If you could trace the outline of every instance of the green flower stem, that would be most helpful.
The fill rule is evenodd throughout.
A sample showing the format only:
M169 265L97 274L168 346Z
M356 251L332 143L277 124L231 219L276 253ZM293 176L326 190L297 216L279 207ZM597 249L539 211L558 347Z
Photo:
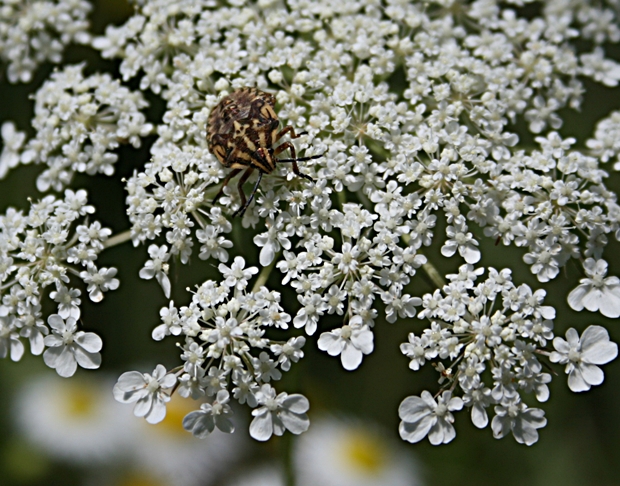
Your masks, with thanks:
M292 459L293 439L293 435L290 433L286 433L282 436L281 445L281 455L283 463L284 481L285 486L295 486L296 482L295 473Z
M427 259L426 263L422 265L422 268L430 279L440 290L446 283L442 276L434 265Z
M259 291L261 286L265 285L275 265L279 258L279 252L274 258L270 265L262 268L252 288L251 292L254 293Z
M345 191L344 187L343 190L338 192L336 192L340 206L341 210L342 210L343 207L347 202Z
M427 258L427 262L422 265L422 268L428 277L437 288L441 289L446 283L443 277L434 265ZM403 234L402 238L405 243L409 244L410 238L408 234ZM418 252L416 253L424 255L422 254L424 253Z
M125 243L131 239L131 230L126 230L107 239L103 244L104 248L108 248Z

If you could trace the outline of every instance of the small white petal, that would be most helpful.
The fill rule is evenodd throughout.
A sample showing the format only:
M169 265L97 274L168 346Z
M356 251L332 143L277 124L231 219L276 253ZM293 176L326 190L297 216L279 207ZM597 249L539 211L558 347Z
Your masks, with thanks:
M584 309L583 300L584 296L586 295L590 286L580 285L573 290L568 294L567 300L569 305L573 310L580 311Z
M102 348L103 344L101 338L97 334L88 332L89 333L80 333L76 336L75 341L85 350L90 353L95 353L99 352Z
M285 409L280 412L280 417L282 421L286 428L293 434L298 435L306 431L309 427L310 423L306 415L304 414L291 413L291 412Z
M85 351L79 347L74 348L75 358L80 367L87 369L96 369L100 367L102 359L100 353L90 353Z
M602 370L598 366L590 364L585 363L581 363L579 367L580 369L583 380L589 385L600 385L604 380L604 374Z
M434 424L436 418L429 415L416 422L409 422L401 421L399 425L399 433L402 439L412 443L416 443L423 439L428 435L429 431Z
M291 394L283 401L282 406L288 410L294 413L301 414L306 413L309 409L310 405L307 398L300 394Z
M581 373L579 369L575 368L570 374L569 372L568 381L568 385L571 391L576 392L580 392L587 391L591 388L583 378Z
M456 432L453 426L444 420L437 420L435 424L431 428L428 434L428 437L431 444L436 445L448 443L454 439L456 435Z
M427 403L422 398L415 396L411 396L404 399L399 406L399 417L406 422L417 422L421 420L432 412Z
M256 440L261 441L265 441L269 439L273 433L273 427L272 416L269 412L265 410L265 412L261 414L256 416L252 421L249 428L250 436Z
M471 419L473 424L477 427L481 429L486 427L488 423L488 416L484 407L476 403L471 410Z
M363 355L362 351L361 351L349 343L347 343L344 348L341 354L341 361L344 368L349 371L354 370L358 368L362 361Z
M276 251L275 246L270 240L263 247L260 252L259 257L260 264L264 267L268 266L273 260L275 256Z
M165 418L166 414L166 408L165 403L160 400L153 400L151 411L146 415L146 419L148 423L152 424L156 424L160 422Z
M599 365L605 364L615 359L618 354L618 347L616 343L610 341L608 333L606 329L600 326L589 326L583 333L581 338L582 358L586 362Z
M214 429L214 425L213 417L209 414L199 411L194 411L185 416L182 423L185 430L191 432L194 436L202 439L207 437Z

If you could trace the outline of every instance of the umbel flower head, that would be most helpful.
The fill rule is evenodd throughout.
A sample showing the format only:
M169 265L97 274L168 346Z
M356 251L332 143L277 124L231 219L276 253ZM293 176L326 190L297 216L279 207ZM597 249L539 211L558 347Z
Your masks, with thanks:
M132 371L122 374L115 387L115 398L124 403L135 403L134 414L152 423L160 422L165 417L165 407L175 387L181 396L197 399L206 397L211 400L202 404L199 410L189 413L183 421L183 428L204 439L216 429L228 433L234 432L233 413L228 401L232 398L253 408L254 419L250 425L250 435L257 440L268 440L273 434L282 435L286 429L297 435L308 429L308 400L300 394L277 393L271 382L280 380L283 371L288 371L293 363L303 357L304 336L294 337L286 341L275 341L264 336L267 328L287 329L290 318L281 307L279 293L269 291L263 286L257 291L246 291L248 280L259 271L256 267L246 267L243 257L236 257L232 268L220 263L221 283L207 280L194 292L190 306L177 309L171 304L160 311L163 323L154 329L153 337L159 340L170 334L184 336L181 358L184 363L179 369L168 372L159 364L152 375Z
M620 210L616 195L606 184L606 162L618 159L618 114L608 114L588 141L561 135L565 109L582 109L585 78L613 89L620 80L620 65L605 54L607 44L620 41L616 10L602 3L543 1L534 17L521 7L527 0L457 2L344 1L289 2L137 0L135 13L123 25L111 27L90 43L103 57L118 60L121 80L107 74L87 74L82 64L57 69L35 94L34 136L27 140L14 124L4 124L0 174L22 163L43 164L36 184L39 191L60 191L75 183L74 173L111 175L119 157L118 146L129 143L136 147L151 135L150 158L124 181L130 230L110 240L143 247L141 278L158 282L167 300L175 295L169 265L205 260L221 274L195 286L188 305L170 299L151 335L156 341L174 335L180 348L180 366L169 370L159 364L151 376L133 371L122 375L114 391L119 401L135 403L134 413L154 423L162 419L171 394L207 400L185 418L185 428L200 436L233 429L227 402L234 400L253 409L250 433L256 439L307 430L309 402L301 394L275 390L276 382L302 357L307 338L350 371L358 370L375 349L374 326L395 325L392 332L411 332L401 349L413 371L431 363L439 373L440 390L405 398L400 408L402 438L415 443L427 436L434 445L453 440L455 413L465 408L479 429L490 424L496 438L511 433L519 443L533 444L546 421L543 410L526 405L525 394L543 403L549 398L547 360L566 365L572 390L602 383L597 366L614 358L613 347L595 326L585 329L581 344L571 330L566 345L554 337L555 309L543 304L546 291L512 282L512 268L476 267L490 249L516 246L523 260L506 264L527 267L549 289L564 268L577 286L567 297L571 308L620 316L618 278L609 275L604 253L609 238L620 238ZM19 360L27 336L36 355L50 336L39 307L42 288L53 288L59 318L71 328L83 294L96 302L119 285L115 268L97 267L95 261L110 235L96 223L75 221L93 213L82 191L65 190L65 202L49 194L27 220L12 210L2 219L2 283L0 354ZM249 87L274 95L275 106L257 103L249 115L239 107L230 119L212 121L211 112L237 90ZM147 92L165 106L161 120L147 120ZM443 277L429 256L440 252L454 273ZM436 289L421 296L419 271L427 274ZM243 212L244 183L253 184L254 199ZM226 141L210 147L214 131ZM79 275L83 289L68 286ZM586 277L571 276L580 265ZM263 269L245 265L256 260ZM294 176L300 170L312 180Z
M95 262L111 232L97 221L88 220L95 210L93 206L88 204L86 191L65 189L64 199L49 195L39 201L31 201L30 210L26 213L10 208L0 218L0 280L3 284L0 308L0 357L10 356L13 361L21 360L24 350L23 340L29 342L32 355L43 355L44 362L64 377L72 376L78 366L93 369L100 367L102 342L95 333L82 331L78 327L82 291L77 287L82 284L93 302L101 301L106 291L116 289L119 285L115 268L98 267ZM57 311L44 319L42 307L50 301Z
M90 2L83 0L37 0L26 2L9 0L3 2L0 14L0 58L7 66L7 76L11 83L23 82L27 83L31 81L33 72L43 61L58 63L62 60L62 52L65 46L71 42L75 42L84 44L90 41L91 37L87 30L90 26L87 17L93 7Z
M538 355L550 354L544 349L553 335L554 308L543 305L544 290L534 292L525 284L518 287L513 284L510 271L505 269L499 272L492 268L488 268L488 278L482 282L475 284L483 269L475 269L470 265L462 265L458 274L448 275L450 282L440 291L424 296L419 318L429 320L431 326L418 336L410 332L408 342L401 345L401 350L410 360L410 369L417 370L428 361L448 360L455 365L447 369L441 361L436 365L444 391L437 398L425 389L420 397L411 396L404 399L399 408L401 438L410 442L418 442L427 436L433 445L450 442L455 436L453 412L469 407L472 423L480 429L489 424L487 409L493 406L496 414L491 424L495 437L500 438L510 431L518 442L530 445L538 440L536 429L545 426L544 411L528 407L522 400L522 395L532 393L539 402L545 402L549 396L548 384L552 376L545 371Z

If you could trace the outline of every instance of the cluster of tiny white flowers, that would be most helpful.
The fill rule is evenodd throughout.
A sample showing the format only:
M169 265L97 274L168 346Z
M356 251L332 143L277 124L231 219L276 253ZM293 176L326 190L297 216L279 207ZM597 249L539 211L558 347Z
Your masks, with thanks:
M0 215L0 279L2 294L0 309L0 358L9 357L14 361L20 360L24 352L24 340L28 340L32 355L39 355L48 347L44 354L44 361L62 376L72 376L76 369L76 363L85 368L98 368L100 360L101 339L94 334L77 330L77 321L80 317L81 291L75 284L80 281L86 286L91 300L97 302L103 300L103 292L116 289L119 284L115 268L98 268L95 262L111 232L97 221L89 222L89 217L95 210L87 201L86 190L74 191L67 189L63 200L50 195L37 202L32 202L28 213L9 208L4 215ZM57 308L57 313L49 316L46 325L42 308L46 293Z
M15 124L9 121L2 124L0 131L0 135L2 139L3 147L0 153L0 178L4 178L10 169L14 168L19 165L21 157L21 151L26 138L25 133L18 131Z
M308 154L324 153L323 157L303 169L326 185L310 187L303 179L285 180L283 168L263 182L259 199L245 214L243 225L256 227L263 220L268 232L255 243L262 247L261 264L268 265L281 248L288 249L289 236L328 232L341 212L331 208L330 190L346 201L345 188L363 198L364 205L392 245L384 252L389 265L398 257L404 233L413 238L414 246L431 243L436 213L442 210L448 223L441 254L450 257L458 253L469 264L479 262L478 238L469 225L474 221L488 237L525 248L524 260L541 282L551 281L571 258L592 257L600 259L609 234L617 232L620 210L615 195L602 184L607 174L599 167L595 157L571 148L576 139L562 139L555 130L535 138L540 149L512 149L520 138L508 128L521 115L535 134L561 126L560 108L579 107L583 88L577 76L603 77L607 85L618 85L620 66L610 60L597 64L587 60L603 51L577 56L568 41L576 35L572 23L580 24L597 43L618 38L612 10L604 10L604 19L596 17L591 7L564 6L564 2L546 2L543 18L528 20L490 0L458 5L481 29L469 33L449 9L421 9L414 3L389 2L385 9L374 3L346 2L336 7L318 2L271 6L259 10L241 6L211 8L211 3L152 1L122 27L109 27L107 35L94 41L105 57L121 56L121 71L126 80L140 74L142 86L162 95L168 104L148 168L129 181L129 207L135 242L159 236L163 225L173 254L180 253L184 262L192 251L191 228L197 219L203 240L202 256L225 260L231 243L220 234L227 230L220 224L206 223L201 216L212 209L211 200L226 173L206 146L206 123L210 109L232 89L253 84L264 90L275 85L281 121L309 133L299 140ZM407 81L399 88L380 80L400 68ZM227 188L229 196L219 200L231 215L238 207L238 197ZM293 33L313 32L311 40L294 39ZM592 24L608 26L595 36Z
M250 435L258 440L268 440L274 433L281 436L286 428L297 435L306 430L310 422L305 414L309 406L307 399L299 394L276 393L270 382L280 380L283 371L288 371L291 365L303 357L304 337L293 337L285 341L276 341L265 337L268 328L287 329L291 318L280 305L280 294L263 286L256 291L246 292L249 279L259 271L256 267L246 267L243 257L236 257L231 267L220 263L221 283L208 279L193 293L191 305L177 309L172 303L159 311L163 322L153 330L153 339L160 340L169 335L184 337L184 343L179 343L182 353L183 366L168 373L160 364L152 377L133 371L122 375L115 389L116 397L123 402L140 401L134 412L155 424L165 417L165 402L169 400L172 387L182 396L197 399L206 397L213 398L212 402L204 403L198 411L190 413L184 420L184 427L199 437L205 437L216 428L229 433L235 429L229 418L233 413L228 403L231 394L241 404L246 404L252 408L255 417L250 426Z
M250 432L256 439L305 430L308 401L300 395L277 394L269 383L301 356L302 336L277 345L263 337L264 327L287 328L289 321L312 337L327 314L342 316L342 327L321 330L317 346L353 371L374 348L373 327L381 312L389 323L416 316L430 320L430 327L410 339L413 370L436 358L453 362L437 365L449 387L459 385L462 398L451 388L434 398L428 391L401 404L401 435L412 442L427 436L435 445L453 439L452 412L470 405L475 425L486 426L488 405L496 407L492 425L496 438L511 432L520 443L533 444L545 422L542 411L526 407L519 393L534 391L538 400L546 400L548 378L537 357L552 338L552 309L540 305L545 292L511 284L510 270L491 271L487 280L475 286L482 238L523 249L523 260L540 282L551 282L571 259L581 263L586 276L567 298L571 308L620 316L620 280L608 275L603 253L610 235L620 239L620 210L616 194L605 186L606 173L599 164L618 156L616 114L600 122L592 139L584 144L560 135L563 108L581 108L585 77L611 88L620 82L620 65L605 56L604 45L620 40L613 2L596 6L562 0L542 2L538 17L529 17L521 8L528 0L498 0L414 2L398 0L274 1L156 0L136 3L136 15L91 42L104 58L119 58L121 77L161 98L166 106L161 122L151 127L140 110L147 106L140 92L131 92L107 75L84 77L80 65L53 74L36 95L35 138L27 142L11 123L4 125L0 175L19 163L44 162L48 167L38 178L39 191L64 189L75 172L112 174L118 144L127 141L138 147L143 136L156 132L150 161L127 180L127 207L134 246L150 243L141 278L155 279L170 297L169 259L188 263L198 240L200 259L216 261L225 280L199 285L189 306L178 309L173 302L161 311L162 322L152 337L183 336L181 370L169 372L159 366L151 377L134 371L120 377L116 397L136 404L135 414L154 422L162 419L170 393L213 399L185 419L186 428L202 438L216 428L231 432L229 395L256 408ZM245 228L243 239L235 241L232 216L241 207L238 191L226 185L221 198L214 200L229 173L210 152L206 137L210 112L225 96L246 85L274 93L281 124L295 128L296 153L308 159L299 166L314 182L296 176L285 163L263 178L255 198L239 223ZM467 264L448 284L422 299L413 295L412 283L420 266L432 273L424 248L436 244L443 256ZM237 256L230 268L225 263L239 251L256 251L264 271L276 266L283 276L282 285L295 289L300 306L283 310L277 292L265 289L244 291L256 269ZM572 332L566 345L559 342L550 360L567 365L569 380L578 390L599 383L597 372L583 372ZM536 143L527 149L520 146L519 123ZM494 388L485 388L480 374L489 368ZM588 41L578 50L571 42L579 36Z
M49 166L37 178L37 189L44 193L50 189L60 191L70 183L75 172L80 172L92 175L101 173L112 176L118 156L114 151L120 144L129 143L139 148L143 137L149 134L153 128L141 111L147 104L141 92L132 92L107 74L96 74L89 76L83 75L84 64L65 67L62 71L54 72L35 94L35 116L31 123L37 134L24 145L23 136L10 125L4 125L2 133L6 146L0 157L0 172L3 176L9 167L16 165L17 152L21 163L40 163Z
M479 284L474 283L484 271L465 264L456 275L448 275L449 283L432 294L426 294L418 317L429 321L431 326L418 335L410 332L407 343L401 344L401 350L410 360L409 367L416 372L427 362L432 362L440 374L443 392L436 401L427 390L419 397L407 397L399 409L401 420L400 437L411 442L418 442L428 435L431 444L439 444L451 441L455 437L453 412L465 406L471 410L471 420L476 427L483 428L489 424L487 408L494 407L495 415L491 423L495 438L501 438L511 431L518 442L530 445L538 440L538 429L546 424L543 410L527 407L521 395L532 393L539 402L546 402L549 396L548 384L553 376L544 371L542 358L546 357L553 362L568 363L569 387L574 391L583 391L603 381L601 369L591 370L592 365L608 363L617 356L617 345L610 342L607 332L599 326L590 326L584 333L582 342L586 343L583 354L578 353L579 337L573 328L568 333L570 346L561 338L554 338L553 323L556 313L552 307L543 305L545 290L532 291L528 285L514 286L509 269L499 271L489 267L487 279ZM551 354L545 348L552 339L556 350Z
M7 65L8 80L13 83L22 82L26 83L31 81L34 70L43 62L60 63L65 46L72 42L87 44L91 38L88 32L89 24L87 17L92 8L91 3L85 0L0 0L0 60Z
M415 306L421 303L420 299L403 292L404 288L415 274L417 268L426 262L426 257L416 254L415 246L400 248L396 243L400 235L409 232L410 228L403 224L403 220L412 209L412 205L389 209L378 209L375 215L358 204L346 203L342 206L343 211L331 209L325 211L326 220L322 222L317 221L317 227L327 231L339 231L338 243L330 236L305 229L297 253L284 251L284 259L276 265L285 274L284 283L288 282L296 289L301 307L293 320L295 327L303 327L309 336L315 333L320 317L326 314L343 315L344 325L321 335L318 341L318 347L334 357L340 355L343 367L348 370L357 369L364 356L373 352L373 335L371 330L379 313L374 308L376 298L384 303L385 319L392 324L398 319L416 316ZM330 207L329 190L318 183L315 187L317 193L311 205ZM294 234L292 227L288 234Z
M615 160L614 169L620 172L620 111L613 111L610 115L599 122L596 127L594 138L588 140L586 143L592 154L598 158L603 163Z
M126 80L139 75L142 88L161 94L168 106L147 166L128 181L128 205L134 244L164 236L169 245L151 246L142 278L156 277L169 296L166 262L172 254L187 262L193 250L192 227L200 244L200 258L227 261L234 243L225 236L233 229L227 217L239 208L239 197L227 187L217 206L211 202L227 173L208 150L205 131L209 112L224 95L243 85L275 90L281 122L307 134L298 140L306 155L324 155L302 169L318 181L311 185L280 168L262 182L256 201L243 216L243 226L266 229L253 238L263 267L274 263L284 275L283 283L296 289L301 306L292 322L313 336L323 314L343 315L343 326L320 334L318 348L340 358L345 369L354 370L373 349L373 327L381 301L388 322L414 316L421 300L406 293L406 286L427 258L418 251L433 242L438 214L441 210L448 224L440 252L447 257L458 255L471 265L481 260L478 238L483 234L507 245L514 244L527 250L523 258L542 283L555 278L570 258L592 257L600 261L608 234L618 232L620 211L615 194L606 189L594 146L590 154L572 149L575 139L562 139L556 131L562 124L558 111L567 105L578 109L583 91L579 74L615 87L620 79L619 65L605 58L600 43L619 40L612 10L606 9L602 18L590 7L547 1L542 19L528 20L490 0L458 5L460 12L480 28L470 29L441 4L423 9L410 2L362 3L289 2L253 8L242 2L226 6L204 3L159 1L148 3L122 27L112 27L93 43L107 57L121 57L121 73ZM508 128L520 116L526 119L540 149L514 149L520 138ZM597 47L579 57L568 43L575 35L578 24ZM605 315L620 314L620 300L614 287ZM523 382L549 377L520 365ZM598 310L581 300L588 292L572 293L571 306ZM399 68L407 81L396 87L387 79ZM346 201L352 192L360 202ZM484 229L474 233L471 222Z

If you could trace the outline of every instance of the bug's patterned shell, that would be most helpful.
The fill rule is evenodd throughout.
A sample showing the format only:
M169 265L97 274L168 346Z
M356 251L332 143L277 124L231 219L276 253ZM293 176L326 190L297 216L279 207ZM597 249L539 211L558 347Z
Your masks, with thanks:
M212 109L208 122L207 139L210 150L225 167L237 167L253 165L251 156L259 149L270 149L276 141L279 125L279 121L274 109L275 97L271 94L250 87L239 89L225 97ZM266 172L271 172L273 167L268 166Z
M280 122L274 110L275 96L255 88L245 87L237 90L222 99L212 110L208 119L207 138L209 149L224 167L231 168L213 202L218 199L231 179L243 171L237 187L242 204L233 215L243 215L258 189L263 174L270 174L275 170L277 161L291 163L295 175L312 181L311 177L300 171L297 162L320 158L324 154L297 158L295 148L289 140L274 147L287 133L293 139L298 138L307 132L295 133L294 126L288 125L280 129ZM255 170L258 170L258 177L249 199L247 199L242 187ZM286 150L290 151L290 158L278 159L278 155Z

